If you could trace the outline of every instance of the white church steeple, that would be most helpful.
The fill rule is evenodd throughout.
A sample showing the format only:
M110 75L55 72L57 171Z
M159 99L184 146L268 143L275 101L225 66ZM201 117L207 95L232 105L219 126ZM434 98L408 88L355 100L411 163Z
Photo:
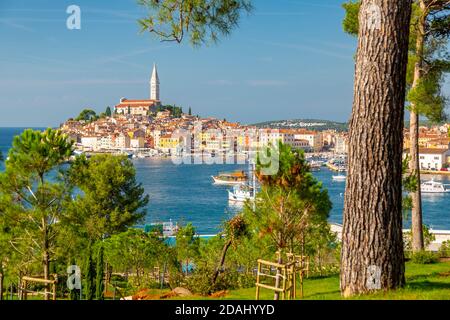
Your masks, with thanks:
M153 67L152 76L151 75L150 86L150 99L153 100L160 100L160 90L159 86L160 84L157 70L156 63L155 63Z

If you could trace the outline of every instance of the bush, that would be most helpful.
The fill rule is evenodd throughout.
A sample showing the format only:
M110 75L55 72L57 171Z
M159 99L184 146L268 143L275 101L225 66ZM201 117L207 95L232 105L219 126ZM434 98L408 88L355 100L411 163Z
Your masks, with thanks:
M448 240L443 242L438 252L440 257L445 258L450 257L450 240Z
M193 274L186 279L188 289L194 293L204 295L208 295L215 292L223 290L231 290L243 288L253 287L256 281L255 276L228 269L221 273L217 279L216 283L212 286L212 278L214 270L210 268L203 267L195 270Z
M424 245L426 249L434 240L435 242L435 236L426 225L423 225L423 231ZM407 231L409 232L405 232L404 237L405 249L406 251L410 251L412 250L411 241L412 236L411 231Z
M412 253L411 256L411 260L413 263L420 264L430 264L435 263L438 261L438 257L435 253L428 251L418 251L420 252Z

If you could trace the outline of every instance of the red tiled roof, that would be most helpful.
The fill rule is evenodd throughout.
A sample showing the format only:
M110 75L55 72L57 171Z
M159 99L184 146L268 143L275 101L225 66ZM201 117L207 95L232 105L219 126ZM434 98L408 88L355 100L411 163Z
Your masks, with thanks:
M131 106L130 107L152 106L159 102L159 100L131 100L123 99L119 104L114 107L118 108Z

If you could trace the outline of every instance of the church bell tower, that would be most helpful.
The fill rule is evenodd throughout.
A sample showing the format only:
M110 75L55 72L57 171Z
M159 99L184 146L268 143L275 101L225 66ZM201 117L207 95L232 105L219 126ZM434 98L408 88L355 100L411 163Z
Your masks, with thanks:
M156 64L154 64L151 78L150 83L150 99L153 100L160 100L160 84L157 69Z

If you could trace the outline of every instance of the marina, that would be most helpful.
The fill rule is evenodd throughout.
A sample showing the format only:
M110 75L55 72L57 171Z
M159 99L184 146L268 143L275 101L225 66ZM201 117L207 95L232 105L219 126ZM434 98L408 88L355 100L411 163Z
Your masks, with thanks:
M180 226L190 222L196 227L198 234L216 234L220 229L222 223L242 209L242 202L229 201L229 192L233 186L214 184L211 176L216 176L221 172L248 171L248 164L175 164L168 158L135 157L132 160L136 168L137 178L151 198L147 210L147 214L144 225L161 221L172 221ZM310 157L309 161L322 161L322 165L313 171L313 175L322 182L324 187L327 188L333 207L330 213L329 222L341 224L344 199L345 181L334 181L331 176L339 174L323 165L327 161L324 154ZM450 193L423 193L422 199L424 214L424 223L435 230L450 230ZM6 157L14 135L21 133L23 128L0 128L0 149ZM422 174L422 182L433 180L445 184L450 184L450 177L435 173L433 174ZM404 227L409 228L409 222L405 221ZM0 163L0 169L4 167Z

